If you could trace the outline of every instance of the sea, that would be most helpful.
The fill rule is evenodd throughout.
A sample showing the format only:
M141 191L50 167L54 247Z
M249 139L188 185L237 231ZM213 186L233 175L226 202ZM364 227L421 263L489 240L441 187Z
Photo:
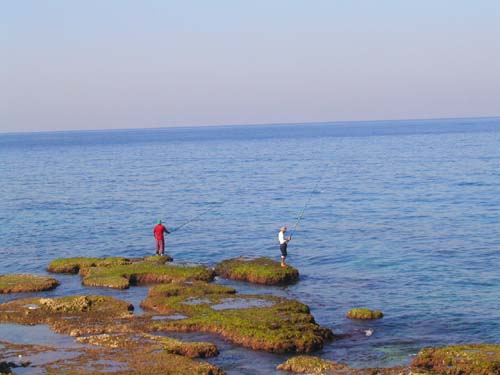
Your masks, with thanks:
M0 273L47 274L46 267L56 257L140 257L154 254L153 227L160 218L173 232L166 240L167 253L179 262L195 262L213 266L222 260L239 256L280 258L278 231L285 224L292 233L287 262L300 270L300 281L288 287L261 286L219 279L215 282L236 287L240 293L271 294L299 300L308 305L317 322L340 336L314 355L358 368L408 365L422 347L469 343L500 343L500 118L471 118L421 120L171 128L0 134ZM229 374L282 374L275 366L292 356L254 351L235 345L216 336L203 334L176 335L184 339L215 341L222 353L209 361L223 368ZM138 304L147 294L148 287L132 287L125 291L82 287L79 276L56 275L62 285L53 291L33 294L48 297L85 294L104 294L129 301L136 307L135 314L143 314ZM6 341L74 346L73 339L52 333L46 326L26 327L0 323L0 337ZM381 310L385 318L375 321L353 321L344 316L355 306ZM29 296L25 294L0 294L0 303Z

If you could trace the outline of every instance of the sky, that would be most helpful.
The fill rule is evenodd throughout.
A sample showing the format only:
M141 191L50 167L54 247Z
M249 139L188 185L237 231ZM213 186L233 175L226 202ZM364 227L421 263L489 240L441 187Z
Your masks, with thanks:
M248 124L460 117L500 116L500 0L251 0L189 0L169 1L87 0L83 1L15 0L0 2L0 132Z

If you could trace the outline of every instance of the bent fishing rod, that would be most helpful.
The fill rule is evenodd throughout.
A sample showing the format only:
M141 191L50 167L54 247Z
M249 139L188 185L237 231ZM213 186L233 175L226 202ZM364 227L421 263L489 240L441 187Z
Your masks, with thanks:
M290 232L289 236L290 236L291 239L294 232L295 232L299 224L302 219L306 209L308 207L312 197L322 179L323 179L324 173L321 175L319 179L312 190L309 194L309 196L297 219L293 228Z
M171 234L175 232L192 222L196 220L207 213L212 211L216 209L216 208L220 208L220 206L225 202L223 201L224 202L219 202L219 205L208 209L193 217L184 223L170 231L169 232L168 234Z

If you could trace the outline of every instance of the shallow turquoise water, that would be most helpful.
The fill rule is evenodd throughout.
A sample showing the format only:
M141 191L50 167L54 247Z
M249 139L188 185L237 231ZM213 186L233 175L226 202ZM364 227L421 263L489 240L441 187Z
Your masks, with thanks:
M167 252L177 260L211 263L239 255L279 257L277 233L282 224L292 227L308 199L309 205L289 247L289 262L300 269L301 280L288 288L260 287L230 282L243 292L271 293L299 299L310 306L318 322L347 337L327 345L319 355L325 358L343 361L353 366L385 366L408 363L420 347L468 342L500 342L500 167L500 119L473 119L333 124L50 133L0 134L0 273L21 272L43 274L48 262L57 257L118 255L135 257L154 253L151 229L159 217L172 229L180 226L201 213L206 213L167 238ZM255 352L225 344L226 353L214 360L232 373L269 373L285 357ZM137 304L147 293L146 287L120 291L82 288L77 277L57 276L64 284L46 295L105 293ZM351 307L366 306L384 311L385 318L376 322L353 322L343 317ZM21 297L17 295L1 295L0 302ZM375 333L367 338L362 331L372 327ZM0 324L0 336L8 330Z

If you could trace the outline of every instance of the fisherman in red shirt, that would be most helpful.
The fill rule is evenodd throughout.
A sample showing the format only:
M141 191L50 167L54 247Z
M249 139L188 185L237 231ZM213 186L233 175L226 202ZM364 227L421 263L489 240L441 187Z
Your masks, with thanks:
M170 233L166 227L162 224L161 220L158 220L157 225L154 227L153 232L156 242L156 255L160 255L163 256L164 254L164 233L170 234L168 233Z

